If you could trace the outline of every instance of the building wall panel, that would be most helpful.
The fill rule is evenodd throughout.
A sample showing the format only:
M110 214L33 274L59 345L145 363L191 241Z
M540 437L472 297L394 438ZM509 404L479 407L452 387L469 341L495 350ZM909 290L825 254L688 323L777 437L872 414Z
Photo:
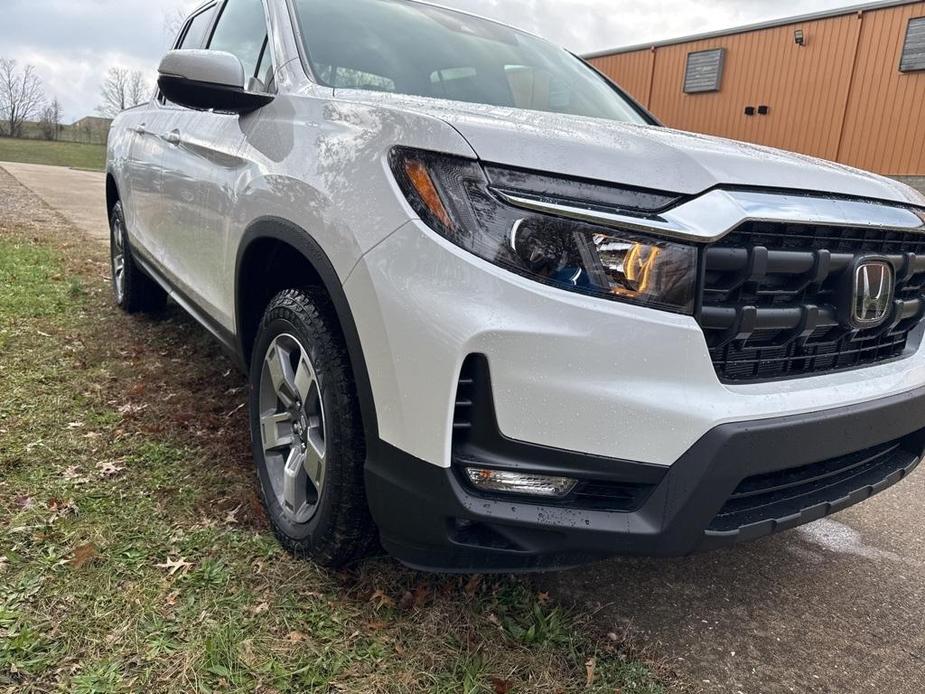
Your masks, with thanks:
M653 50L644 50L597 59L591 61L597 68L612 78L619 74L618 84L637 100L648 108L655 53Z
M901 73L899 67L906 32L910 18L925 16L925 2L865 14L854 87L847 109L840 160L853 166L898 175L925 175L925 72Z
M614 79L669 126L792 150L889 174L925 175L925 72L901 73L899 67L908 20L925 14L925 1L911 4L804 21L737 34L690 41L595 58L591 62ZM715 48L726 48L725 72L719 93L684 94L683 83L688 53ZM745 107L769 106L768 116L745 116ZM794 31L804 31L805 46L796 45Z

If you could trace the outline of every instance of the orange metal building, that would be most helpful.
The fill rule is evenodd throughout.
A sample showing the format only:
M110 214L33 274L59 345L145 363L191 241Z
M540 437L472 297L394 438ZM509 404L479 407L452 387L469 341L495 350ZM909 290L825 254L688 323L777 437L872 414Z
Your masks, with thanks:
M893 0L659 43L594 54L585 57L624 88L668 126L749 141L813 155L889 175L925 177L925 0Z

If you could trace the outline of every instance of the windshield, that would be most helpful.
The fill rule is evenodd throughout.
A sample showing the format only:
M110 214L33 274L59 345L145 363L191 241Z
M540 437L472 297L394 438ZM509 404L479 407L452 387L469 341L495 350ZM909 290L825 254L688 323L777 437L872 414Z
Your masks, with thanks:
M646 120L597 73L566 51L537 38L495 23L428 5L400 0L295 0L307 51L315 77L329 87L381 91L499 106L528 109L645 124Z

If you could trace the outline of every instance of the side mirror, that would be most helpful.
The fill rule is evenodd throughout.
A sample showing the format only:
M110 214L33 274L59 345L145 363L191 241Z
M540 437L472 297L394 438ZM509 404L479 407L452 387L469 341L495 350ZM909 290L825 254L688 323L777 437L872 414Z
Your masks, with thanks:
M173 50L163 58L159 67L158 85L162 94L170 101L185 107L198 110L213 110L218 112L244 114L254 111L272 102L274 97L264 93L250 92L245 89L245 74L240 60L231 53L206 50Z

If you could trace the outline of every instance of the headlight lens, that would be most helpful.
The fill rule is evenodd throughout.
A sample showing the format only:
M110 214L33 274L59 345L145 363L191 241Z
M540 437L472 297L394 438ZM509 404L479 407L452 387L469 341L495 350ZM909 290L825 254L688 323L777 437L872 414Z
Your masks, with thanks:
M618 189L492 167L484 169L476 161L396 147L391 156L392 171L409 202L424 222L451 242L488 261L529 278L570 291L686 314L693 314L698 253L696 247L520 209L503 202L494 191L523 192L554 201L611 211L649 210L670 204L673 198L650 193Z

